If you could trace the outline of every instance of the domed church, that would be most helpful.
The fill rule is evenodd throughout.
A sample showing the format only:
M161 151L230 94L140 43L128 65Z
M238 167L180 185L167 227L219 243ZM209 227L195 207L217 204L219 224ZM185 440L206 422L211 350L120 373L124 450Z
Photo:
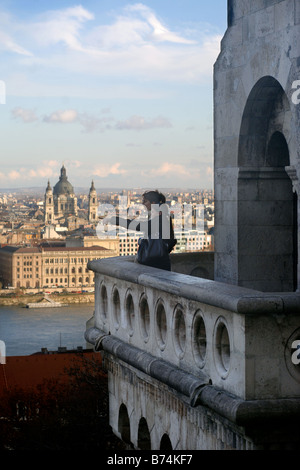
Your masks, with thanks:
M45 224L53 224L61 222L65 222L70 218L76 218L78 214L77 199L72 185L68 180L64 164L61 169L59 180L52 189L49 181L45 192L44 217ZM95 215L97 207L97 197L93 182L89 196L89 222L93 216L95 223Z

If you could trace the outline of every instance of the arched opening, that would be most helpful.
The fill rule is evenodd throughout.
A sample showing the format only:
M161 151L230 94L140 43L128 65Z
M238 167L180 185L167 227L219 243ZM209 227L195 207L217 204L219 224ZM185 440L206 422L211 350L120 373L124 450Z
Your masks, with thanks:
M140 420L138 430L138 448L141 450L151 450L151 441L150 434L147 423L145 418L142 417Z
M165 433L162 437L160 444L160 450L163 451L168 452L166 451L171 451L173 450L171 442L169 436L166 434Z
M289 165L289 152L288 148L287 143L283 134L279 131L275 131L272 135L268 143L266 157L266 166L271 167L280 167L284 168Z
M238 284L247 287L263 291L295 291L297 284L297 206L297 199L293 193L292 182L285 169L290 165L290 157L288 145L284 133L284 123L290 111L288 99L283 89L278 81L272 77L268 76L259 80L250 93L244 111L240 130L238 160L239 171L238 184L238 201L237 214L238 234L237 238L238 248Z
M131 445L130 430L130 422L126 406L123 403L120 407L119 411L118 430L120 434L122 440L126 443Z

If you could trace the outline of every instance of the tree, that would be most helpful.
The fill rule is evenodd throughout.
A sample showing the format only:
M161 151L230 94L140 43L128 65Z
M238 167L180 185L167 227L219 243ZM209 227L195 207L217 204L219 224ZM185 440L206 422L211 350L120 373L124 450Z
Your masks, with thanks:
M79 353L70 368L66 370L67 376L45 381L34 389L26 390L18 388L4 392L0 402L0 450L65 450L124 449L123 443L113 434L108 422L108 403L107 376L104 370L100 359L91 358Z

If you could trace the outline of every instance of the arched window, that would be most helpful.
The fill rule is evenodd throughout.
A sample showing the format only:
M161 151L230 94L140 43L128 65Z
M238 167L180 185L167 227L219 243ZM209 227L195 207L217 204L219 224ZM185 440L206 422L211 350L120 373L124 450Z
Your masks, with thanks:
M263 291L278 292L295 290L297 283L296 267L297 263L297 225L295 204L297 204L293 191L292 182L287 172L290 162L289 148L284 134L285 122L288 118L289 109L289 102L284 90L278 81L270 76L265 76L258 81L249 94L243 113L240 130L238 156L238 165L239 169L238 184L237 224L238 229L237 240L238 245L237 249L238 257L236 270L239 285Z
M143 416L140 420L138 430L138 448L141 450L151 450L151 441L150 434L146 419Z
M172 447L172 445L169 436L166 434L165 433L162 437L160 444L160 450L165 451L169 451L173 450Z
M128 444L131 444L130 431L130 422L126 406L123 403L120 407L119 411L118 430L123 441Z

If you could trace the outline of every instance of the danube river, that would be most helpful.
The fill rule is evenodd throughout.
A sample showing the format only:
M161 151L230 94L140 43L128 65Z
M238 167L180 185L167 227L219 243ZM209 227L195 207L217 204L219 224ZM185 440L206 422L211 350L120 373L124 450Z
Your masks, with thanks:
M6 349L6 356L20 356L29 355L41 351L41 347L52 351L61 346L71 349L81 346L85 348L86 343L84 338L84 334L86 327L86 322L92 317L94 309L94 304L74 304L66 307L46 308L27 308L12 306L0 306L0 340L4 341Z

